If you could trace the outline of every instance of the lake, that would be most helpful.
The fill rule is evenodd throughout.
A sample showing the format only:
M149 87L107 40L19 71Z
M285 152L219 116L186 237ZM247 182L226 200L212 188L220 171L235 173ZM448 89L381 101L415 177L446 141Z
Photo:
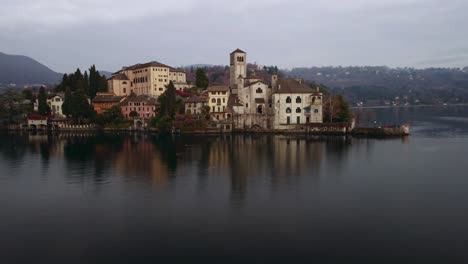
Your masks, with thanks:
M0 263L34 262L39 263L130 263L187 261L232 262L251 262L380 263L415 262L458 263L468 261L468 172L468 106L388 108L355 110L361 125L410 123L412 136L388 140L346 137L232 135L222 136L164 136L137 134L62 134L58 135L0 133Z

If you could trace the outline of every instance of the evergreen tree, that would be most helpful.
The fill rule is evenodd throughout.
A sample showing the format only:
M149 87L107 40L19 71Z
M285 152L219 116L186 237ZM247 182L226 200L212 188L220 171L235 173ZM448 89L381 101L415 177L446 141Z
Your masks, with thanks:
M97 92L98 92L99 84L98 74L96 70L95 65L92 65L89 70L89 84L88 95L90 98L94 98L95 97Z
M83 76L84 88L85 93L89 95L89 78L88 73L86 70Z
M71 107L73 103L72 104L72 100L73 100L71 91L70 87L67 87L65 91L65 96L64 101L62 105L62 111L64 115L69 116L72 114L72 111Z
M160 101L160 106L159 115L162 116L167 116L173 119L175 115L176 111L176 103L177 105L176 98L176 90L174 85L172 81L170 81L165 92L158 98L159 103Z
M196 73L196 87L200 88L205 89L208 87L209 83L208 76L207 78L206 72L205 70L201 68L197 68Z
M38 113L42 115L46 115L50 113L50 109L47 103L47 95L44 87L42 85L39 90L38 101Z

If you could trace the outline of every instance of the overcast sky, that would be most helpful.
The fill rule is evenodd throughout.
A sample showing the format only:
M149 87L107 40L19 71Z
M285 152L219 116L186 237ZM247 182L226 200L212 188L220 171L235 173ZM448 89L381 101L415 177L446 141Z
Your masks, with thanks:
M468 0L174 0L170 1L142 0L0 0L0 52L30 56L59 72L70 72L78 67L85 68L92 64L103 70L114 71L126 65L156 60L174 66L202 63L215 64L228 64L228 54L237 47L248 53L248 60L263 65L277 65L283 68L303 66L324 66L375 65L425 67L468 67Z

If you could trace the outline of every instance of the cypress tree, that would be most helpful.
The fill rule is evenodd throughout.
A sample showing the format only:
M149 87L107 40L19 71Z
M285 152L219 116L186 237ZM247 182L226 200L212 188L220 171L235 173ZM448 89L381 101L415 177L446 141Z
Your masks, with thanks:
M38 101L38 113L42 115L46 115L50 113L50 109L47 103L47 95L43 86L41 86L39 90Z

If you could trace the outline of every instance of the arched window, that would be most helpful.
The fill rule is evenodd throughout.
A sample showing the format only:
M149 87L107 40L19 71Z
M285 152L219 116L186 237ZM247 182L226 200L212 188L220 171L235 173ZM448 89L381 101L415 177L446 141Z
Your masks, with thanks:
M256 91L256 93L263 93L263 90L260 88L259 87Z
M291 108L288 107L286 110L286 113L291 113Z
M211 102L214 103L216 103L216 99L214 98L212 98Z
M263 113L263 109L262 105L259 105L257 108L257 112L258 114L262 114Z
M296 99L296 103L301 103L302 101L300 97L298 96Z
M286 99L286 103L291 103L292 100L291 97L288 96Z
M314 113L319 113L319 111L320 110L316 109L315 108Z
M315 103L316 99L316 97L312 97L312 103Z
M127 84L127 82L125 81L123 82L121 83L123 84Z
M221 99L219 97L217 100L217 104L221 105L219 104L221 104Z
M296 109L296 113L301 113L301 108L297 107Z

